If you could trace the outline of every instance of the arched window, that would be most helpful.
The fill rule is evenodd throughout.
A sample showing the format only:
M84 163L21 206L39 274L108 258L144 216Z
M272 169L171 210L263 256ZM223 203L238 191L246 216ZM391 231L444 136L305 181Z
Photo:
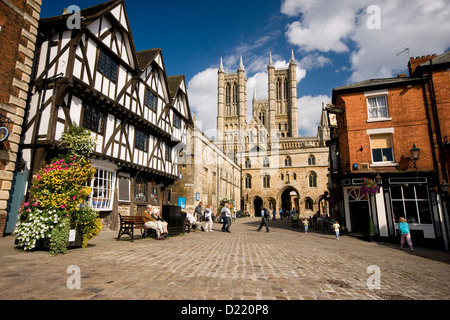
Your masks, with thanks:
M281 80L279 79L277 79L276 84L276 98L279 102L281 99L282 91L281 84Z
M280 177L281 180L284 181L284 174L281 174Z
M233 104L236 104L238 99L237 85L235 82L233 85Z
M295 172L293 175L293 180L297 180L297 175Z
M316 164L316 160L314 156L313 155L309 155L311 156L308 158L308 165L311 166L315 166Z
M266 188L270 188L270 177L271 176L267 175L263 177L263 187Z
M229 105L231 104L231 87L229 83L226 86L226 104Z
M249 175L248 174L245 178L245 188L247 189L251 189L252 179L253 178Z
M288 95L288 86L287 79L285 79L284 82L284 100L288 100L289 96Z
M313 210L313 200L309 198L306 198L305 201L305 209L308 210Z
M315 172L311 172L309 176L309 187L312 188L316 188L317 186L317 174Z
M263 163L263 167L266 168L270 167L270 163L269 158L265 157L267 158L264 158Z
M289 156L285 158L285 167L291 167L292 165L292 160Z
M251 163L250 158L247 157L245 160L245 168L251 168Z

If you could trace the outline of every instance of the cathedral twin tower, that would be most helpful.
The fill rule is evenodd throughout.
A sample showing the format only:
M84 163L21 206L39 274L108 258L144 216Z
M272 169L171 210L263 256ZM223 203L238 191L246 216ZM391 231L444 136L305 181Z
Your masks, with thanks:
M252 120L247 125L247 80L241 55L240 63L237 73L226 73L221 58L218 74L218 114L217 118L218 142L228 153L233 153L249 151L255 148L269 150L272 141L287 138L298 138L297 78L296 73L297 66L293 50L288 68L276 69L270 53L268 67L268 99L258 101L254 92L252 107Z

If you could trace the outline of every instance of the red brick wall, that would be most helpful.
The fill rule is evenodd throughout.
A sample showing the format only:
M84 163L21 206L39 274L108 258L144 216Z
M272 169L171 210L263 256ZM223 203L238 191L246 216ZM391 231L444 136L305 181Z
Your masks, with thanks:
M367 133L367 129L394 128L393 138L394 160L400 166L394 167L370 168L370 171L377 171L384 172L413 170L409 167L410 161L410 151L415 143L421 150L420 161L416 163L420 170L434 170L425 106L421 85L415 85L410 88L404 87L390 89L387 98L390 121L374 122L368 122L367 100L363 92L342 95L345 105L344 120L340 129L339 138L342 167L343 172L361 172L361 163L372 164L370 137ZM359 171L353 170L353 163L359 163Z
M9 0L5 2L0 0L0 23L2 27L0 35L0 112L14 123L9 125L10 135L8 139L0 144L0 237L3 233L7 216L7 203L16 162L25 111L28 88L31 74L41 4L41 0Z

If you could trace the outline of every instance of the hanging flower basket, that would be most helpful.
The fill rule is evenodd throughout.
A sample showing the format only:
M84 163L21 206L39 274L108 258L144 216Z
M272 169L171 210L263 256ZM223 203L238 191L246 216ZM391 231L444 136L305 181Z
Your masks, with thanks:
M373 179L369 178L364 178L363 187L362 185L360 193L363 194L374 195L378 193L379 193L379 187Z

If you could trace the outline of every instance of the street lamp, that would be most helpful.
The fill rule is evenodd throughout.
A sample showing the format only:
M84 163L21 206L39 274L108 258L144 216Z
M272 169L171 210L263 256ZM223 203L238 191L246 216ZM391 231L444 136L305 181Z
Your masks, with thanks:
M414 143L413 145L413 149L410 150L411 156L411 160L414 164L414 169L417 169L416 162L417 161L419 160L420 151L419 147L418 149Z

